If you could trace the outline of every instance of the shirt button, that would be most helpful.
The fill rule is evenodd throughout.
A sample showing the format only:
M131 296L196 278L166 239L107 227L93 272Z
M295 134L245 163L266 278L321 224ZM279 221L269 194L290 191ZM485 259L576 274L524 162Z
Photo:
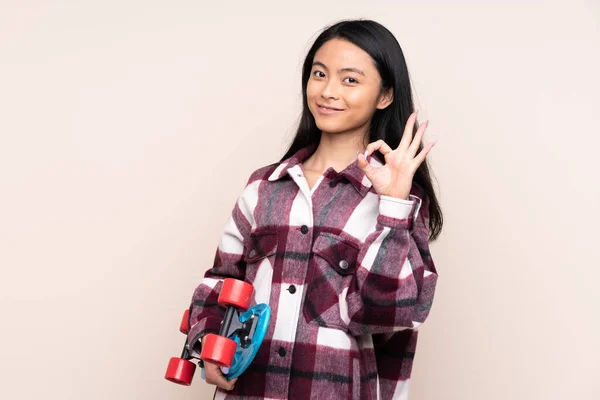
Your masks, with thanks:
M293 284L289 286L288 291L291 293L289 294L294 294L296 291L296 289L294 285Z
M250 257L252 258L253 257L256 255L256 251L254 249L250 251L249 256Z
M278 354L281 356L279 357L284 357L286 354L286 350L282 347L280 347L278 351Z
M338 181L334 179L335 180L331 180L329 183L329 186L332 187L336 186L338 182Z
M345 260L341 260L339 263L339 267L342 269L347 269L348 267L348 262Z
M301 231L303 234L307 234L309 230L308 226L306 225L302 225L301 230Z

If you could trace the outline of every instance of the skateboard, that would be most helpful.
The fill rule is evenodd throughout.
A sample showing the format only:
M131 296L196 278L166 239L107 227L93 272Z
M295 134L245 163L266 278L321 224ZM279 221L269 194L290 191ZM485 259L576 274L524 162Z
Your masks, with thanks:
M224 376L229 380L236 378L242 374L249 366L256 355L262 343L270 321L271 309L267 304L258 304L248 310L254 289L252 285L246 282L229 278L225 278L218 299L218 304L226 308L219 334L206 334L202 339L202 347L198 363L201 369L204 361L209 361L218 365L225 371ZM189 353L186 339L181 356L171 358L164 378L175 383L187 386L191 385L196 365L191 360L196 358ZM189 331L189 311L185 309L180 326L180 332L187 335ZM202 378L205 372L202 368Z

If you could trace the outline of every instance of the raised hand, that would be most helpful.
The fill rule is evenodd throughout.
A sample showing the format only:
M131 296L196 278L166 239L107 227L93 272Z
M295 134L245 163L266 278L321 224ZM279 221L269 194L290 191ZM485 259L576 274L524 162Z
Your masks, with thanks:
M357 154L358 164L372 183L375 190L379 194L408 200L414 175L418 168L425 159L427 155L436 142L430 142L417 154L420 143L429 121L428 120L420 125L413 139L413 131L417 113L415 112L408 118L402 139L396 149L392 149L382 139L369 143L364 154ZM371 154L377 149L384 155L385 163L382 167L371 166L365 157Z

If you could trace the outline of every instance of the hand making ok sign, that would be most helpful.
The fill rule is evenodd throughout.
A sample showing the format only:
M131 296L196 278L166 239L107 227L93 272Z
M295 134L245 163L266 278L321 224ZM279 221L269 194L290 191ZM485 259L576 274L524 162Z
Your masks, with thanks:
M413 139L413 132L417 114L416 112L409 117L401 140L398 148L392 150L383 140L379 140L369 143L364 154L358 154L358 165L365 173L367 177L372 183L374 188L378 194L385 195L402 199L408 199L412 185L412 181L415 173L431 149L435 144L435 142L430 142L417 154L418 149L423 135L428 124L428 120L420 125ZM379 167L375 167L369 164L365 157L373 153L375 150L379 150L384 156L385 160L385 165Z

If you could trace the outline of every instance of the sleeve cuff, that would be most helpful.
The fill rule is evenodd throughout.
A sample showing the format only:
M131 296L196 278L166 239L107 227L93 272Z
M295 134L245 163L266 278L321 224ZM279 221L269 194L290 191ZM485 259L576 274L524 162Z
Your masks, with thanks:
M410 194L408 200L401 199L384 195L379 195L379 211L378 222L385 226L392 228L410 228L412 221L418 214L422 200L417 196Z
M219 333L221 325L221 320L218 318L210 317L206 317L191 327L187 337L188 343L187 343L190 354L198 358L200 354L201 350L201 339L205 334L212 333Z

